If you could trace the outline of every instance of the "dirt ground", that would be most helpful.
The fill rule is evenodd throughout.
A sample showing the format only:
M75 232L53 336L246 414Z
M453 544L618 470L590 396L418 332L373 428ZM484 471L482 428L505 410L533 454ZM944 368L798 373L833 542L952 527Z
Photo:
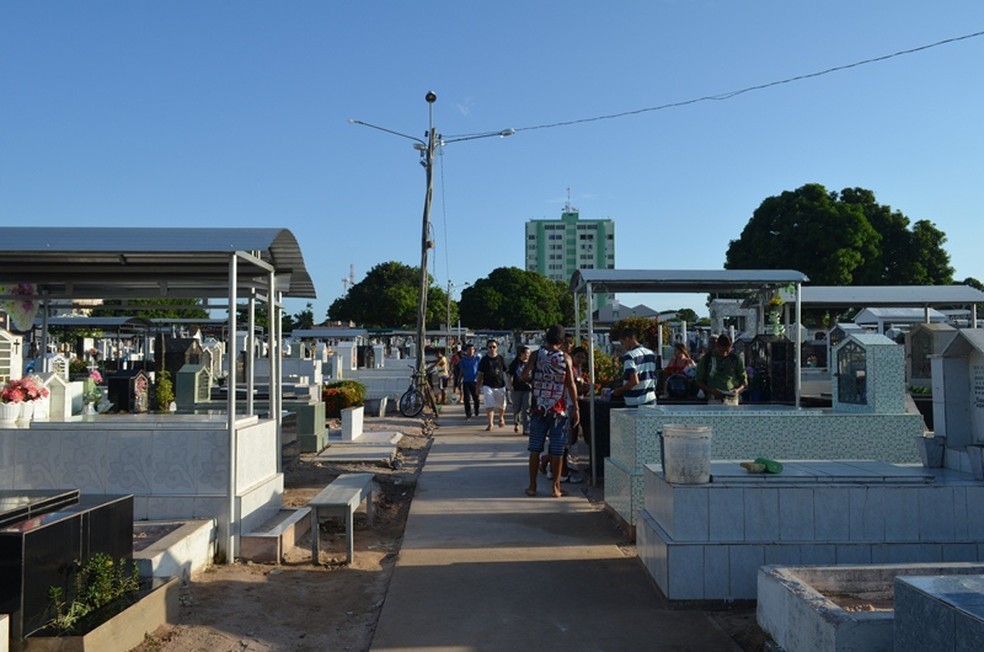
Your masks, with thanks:
M302 506L341 472L374 472L378 490L372 528L367 525L364 512L357 512L355 520L355 556L351 565L344 565L345 540L342 528L329 521L320 528L321 564L311 565L309 534L302 538L279 565L246 563L216 565L195 577L180 592L180 611L177 624L161 627L132 652L264 652L268 651L317 652L333 650L368 651L399 550L416 482L433 440L421 433L419 420L386 417L366 419L366 430L389 430L403 433L394 467L368 464L322 465L306 455L285 470L285 506ZM714 611L710 615L747 652L764 650L765 637L755 622L754 608ZM634 554L634 549L628 545L626 554Z

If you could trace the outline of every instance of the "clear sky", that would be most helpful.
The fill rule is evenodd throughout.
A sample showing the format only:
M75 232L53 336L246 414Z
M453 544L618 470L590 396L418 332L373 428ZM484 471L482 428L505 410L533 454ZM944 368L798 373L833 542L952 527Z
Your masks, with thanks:
M984 31L984 3L979 0L827 0L823 2L690 0L588 2L580 0L414 1L66 1L6 0L0 4L0 225L284 227L296 234L317 289L315 318L321 320L353 265L357 282L377 263L394 260L418 266L425 174L410 140L347 122L351 117L423 139L428 126L427 90L437 92L432 122L444 137L514 128L517 135L447 144L435 166L433 275L439 285L470 283L500 266L524 267L524 224L529 219L558 218L568 197L585 219L610 218L616 221L616 268L721 269L727 248L765 198L815 181L834 191L858 185L914 221L927 218L946 233L956 279L984 278L980 252L982 168L984 152L984 37L976 37L849 69L716 100L555 127L536 127L658 107L784 80ZM690 307L706 315L702 297L628 295L622 303L646 303L655 309Z

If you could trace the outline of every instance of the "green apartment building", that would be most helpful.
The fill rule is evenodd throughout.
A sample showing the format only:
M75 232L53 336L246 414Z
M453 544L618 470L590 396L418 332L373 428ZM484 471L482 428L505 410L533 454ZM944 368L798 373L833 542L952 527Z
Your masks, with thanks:
M525 225L526 243L526 270L536 271L551 279L569 282L573 273L579 269L613 269L615 265L615 225L611 219L581 220L577 209L567 203L559 220L528 220ZM594 300L595 310L615 299L613 294L596 294Z

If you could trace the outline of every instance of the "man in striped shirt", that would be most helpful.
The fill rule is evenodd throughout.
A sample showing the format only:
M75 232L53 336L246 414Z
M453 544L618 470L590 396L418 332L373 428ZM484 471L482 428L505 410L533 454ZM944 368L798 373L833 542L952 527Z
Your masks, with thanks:
M656 358L654 352L641 345L638 340L639 335L636 329L627 326L619 335L624 353L622 357L623 367L623 385L613 390L612 396L623 396L627 407L636 407L656 404L656 375L657 371Z

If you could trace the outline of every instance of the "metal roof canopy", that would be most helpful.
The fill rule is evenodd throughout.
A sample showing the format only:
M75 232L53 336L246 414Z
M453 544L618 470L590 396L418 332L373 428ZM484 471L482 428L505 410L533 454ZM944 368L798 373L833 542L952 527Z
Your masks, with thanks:
M277 422L277 472L282 471L279 451L282 445L281 355L279 350L281 298L317 298L295 237L289 230L270 228L136 228L97 227L4 227L0 251L0 285L36 284L35 300L82 299L228 298L228 332L237 332L236 304L240 298L249 298L247 350L253 350L254 303L257 291L265 290L271 325L269 353L270 374L270 418ZM238 449L236 419L235 363L238 357L237 338L232 337L228 346L229 387L227 394L229 464L226 495L229 520L227 555L236 556L234 529L239 526L236 479ZM254 415L254 365L247 365L245 414ZM27 298L15 295L2 298ZM48 331L44 328L43 344Z
M122 228L100 227L5 227L0 245L0 284L33 283L48 299L203 298L228 297L230 287L230 258L236 255L240 261L236 275L238 292L244 296L248 291L268 288L271 270L277 277L277 289L289 298L316 298L314 285L306 269L298 243L290 230L270 228Z
M801 299L804 308L841 308L886 307L922 307L963 306L984 303L984 292L966 285L922 286L903 285L905 286L803 286ZM783 295L784 300L795 300L785 291Z
M777 288L795 285L795 298L799 298L803 283L810 279L801 272L794 270L646 270L581 269L574 272L569 285L575 300L575 314L579 313L579 293L583 294L587 302L589 351L588 359L590 380L590 423L593 433L595 421L594 388L595 381L594 358L594 336L592 293L636 292L659 293L720 293L754 289ZM799 366L801 343L798 338L794 340L797 371L795 378L795 405L799 406L800 401L801 381ZM592 450L591 461L592 485L597 479L595 437L591 437ZM796 324L801 323L800 302L796 301Z
M795 270L628 270L606 269L581 269L573 273L570 283L571 292L584 292L586 285L591 284L594 292L605 293L626 292L673 293L732 292L738 290L778 287L807 282L809 277Z

